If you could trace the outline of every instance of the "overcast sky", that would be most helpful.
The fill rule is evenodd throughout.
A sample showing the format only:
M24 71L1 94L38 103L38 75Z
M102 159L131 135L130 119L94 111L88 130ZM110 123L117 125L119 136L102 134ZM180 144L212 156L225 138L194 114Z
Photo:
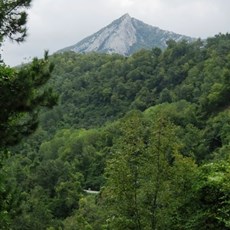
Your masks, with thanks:
M28 61L32 57L41 57L46 49L50 50L50 54L60 49L74 44L86 37L96 32L103 27L107 25L124 14L129 13L131 17L134 17L148 24L159 27L162 29L172 31L177 33L194 37L206 38L219 33L225 33L230 32L230 0L33 0L32 6L28 11L29 15L28 26L28 33L29 35L24 43L19 45L8 42L4 43L2 57L7 64L12 66Z

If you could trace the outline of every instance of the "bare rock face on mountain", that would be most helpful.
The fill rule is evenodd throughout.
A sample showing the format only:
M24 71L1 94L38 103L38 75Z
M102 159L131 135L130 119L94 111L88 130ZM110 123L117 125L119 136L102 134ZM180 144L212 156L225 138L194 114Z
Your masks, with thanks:
M163 50L167 46L166 42L171 39L179 41L184 39L190 41L194 40L193 38L160 29L157 27L151 26L129 16L129 14L126 14L121 17L92 35L82 40L76 44L72 46L63 49L58 52L71 51L69 50L81 53L95 52L108 53L116 53L127 56L143 48L148 49L155 47L163 48Z

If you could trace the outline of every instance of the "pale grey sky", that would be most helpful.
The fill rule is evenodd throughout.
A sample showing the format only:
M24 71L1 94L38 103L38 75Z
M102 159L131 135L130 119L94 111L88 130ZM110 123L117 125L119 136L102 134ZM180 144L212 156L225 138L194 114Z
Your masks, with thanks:
M8 42L4 42L2 58L9 65L17 65L27 61L32 57L41 57L46 49L50 50L50 54L60 49L74 44L86 37L96 32L103 27L107 25L124 14L129 13L131 17L134 17L148 24L159 27L162 29L172 31L177 33L194 37L206 38L219 33L225 33L230 32L230 0L33 0L32 8L28 10L29 15L28 30L29 35L24 43L19 45Z

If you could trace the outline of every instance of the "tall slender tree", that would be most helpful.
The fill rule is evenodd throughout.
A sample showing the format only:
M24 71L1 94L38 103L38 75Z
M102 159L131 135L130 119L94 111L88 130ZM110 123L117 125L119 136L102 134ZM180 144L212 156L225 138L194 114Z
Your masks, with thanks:
M140 112L132 112L121 122L121 136L114 148L114 157L109 162L106 170L108 179L106 188L104 193L111 211L111 218L109 222L112 229L135 229L139 230L143 229L141 221L139 197L140 179L140 171L143 153L145 145L144 142L144 123Z

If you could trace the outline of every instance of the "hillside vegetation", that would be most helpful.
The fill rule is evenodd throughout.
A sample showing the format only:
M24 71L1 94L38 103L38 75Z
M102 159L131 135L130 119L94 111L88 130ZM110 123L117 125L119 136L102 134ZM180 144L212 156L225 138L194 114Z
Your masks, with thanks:
M211 229L219 230L230 229L230 108L230 34L220 34L205 41L198 40L192 43L168 41L168 47L164 52L157 48L150 50L142 50L129 57L96 53L82 54L67 52L52 55L49 59L55 66L52 76L48 83L59 96L59 103L51 110L43 109L39 116L40 124L38 130L11 150L11 156L4 160L4 166L0 173L8 178L4 195L10 195L6 208L9 214L9 222L12 229L82 229L116 229L120 230L133 229L186 229L193 230ZM88 195L85 189L100 191L99 195Z

